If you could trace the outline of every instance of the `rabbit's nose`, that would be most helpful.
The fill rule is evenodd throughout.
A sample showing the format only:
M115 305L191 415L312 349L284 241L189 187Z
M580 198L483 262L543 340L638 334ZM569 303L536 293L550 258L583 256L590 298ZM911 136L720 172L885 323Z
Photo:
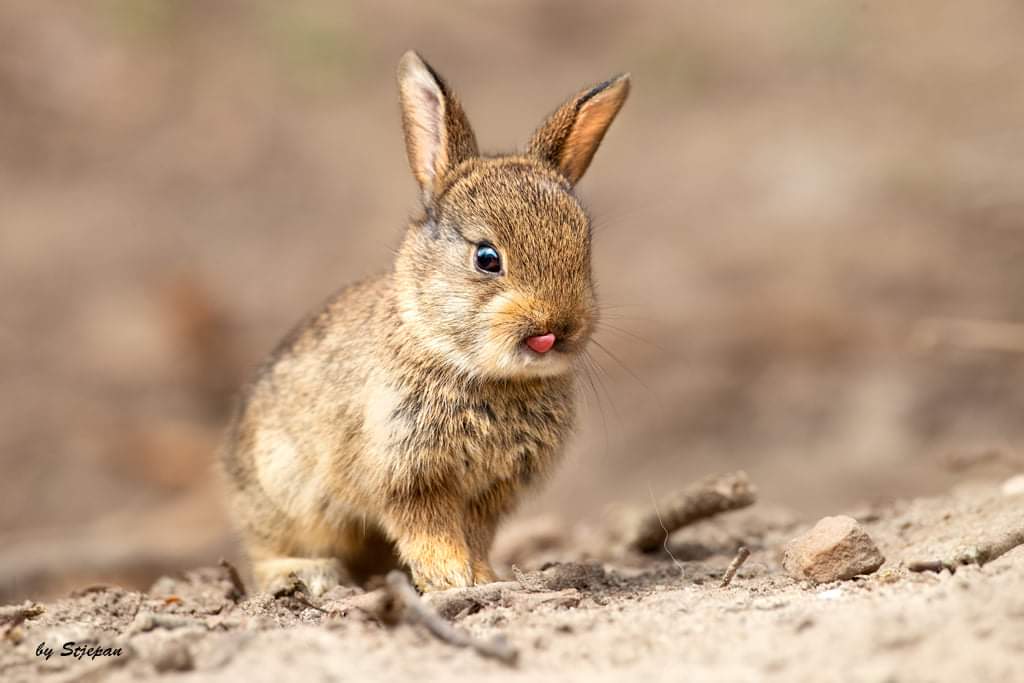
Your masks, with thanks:
M550 350L554 346L556 339L555 335L551 333L533 336L526 338L525 343L529 348L537 353L543 354Z

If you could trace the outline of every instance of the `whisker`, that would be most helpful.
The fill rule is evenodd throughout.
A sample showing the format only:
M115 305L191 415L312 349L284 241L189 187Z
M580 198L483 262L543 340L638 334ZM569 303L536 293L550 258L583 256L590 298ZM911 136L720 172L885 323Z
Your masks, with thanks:
M634 372L620 359L606 347L595 339L591 339L591 341L596 347L600 349L613 360L626 372L646 390L653 395L653 392L647 384Z
M641 304L632 304L626 303L616 304L600 303L598 308L602 311L614 310L630 308L636 309L637 308L641 308L644 306Z
M580 356L582 363L582 369L584 372L584 376L589 384L594 397L595 404L597 405L599 414L601 415L602 427L605 443L605 451L604 455L606 459L609 446L609 435L607 425L607 420L603 405L594 378L594 371L591 364L592 360L585 350Z
M650 346L662 352L669 353L669 351L660 345L650 340L625 329L607 323L602 321L598 325L598 331L603 331L606 329L620 334Z
M596 236L610 229L624 229L629 223L644 222L649 223L662 221L657 218L660 209L664 209L670 205L671 200L657 202L639 200L632 206L624 208L615 208L611 209L599 208L595 211L596 215L591 221L591 233Z
M611 407L621 432L622 428L622 422L621 415L610 391L609 391L605 382L605 378L611 379L608 373L598 359L588 352L585 352L595 369L594 375L599 385L603 391L608 402Z

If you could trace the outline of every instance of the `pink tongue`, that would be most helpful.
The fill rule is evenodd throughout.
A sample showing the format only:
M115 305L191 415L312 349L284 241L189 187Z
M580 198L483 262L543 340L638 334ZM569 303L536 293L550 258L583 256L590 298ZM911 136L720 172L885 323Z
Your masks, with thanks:
M556 339L554 334L548 333L549 334L540 335L527 338L525 341L528 347L534 351L543 354L550 350L553 346Z

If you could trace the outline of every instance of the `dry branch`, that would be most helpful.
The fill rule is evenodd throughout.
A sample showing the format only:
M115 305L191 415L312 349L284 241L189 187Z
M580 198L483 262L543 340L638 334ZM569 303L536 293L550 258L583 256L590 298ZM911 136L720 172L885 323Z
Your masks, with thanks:
M742 545L738 550L736 555L724 573L720 587L724 588L730 585L738 570L749 557L750 553L749 549Z
M912 342L921 348L929 351L940 347L972 351L984 351L1010 353L1024 353L1024 323L1004 321L946 318L928 318L919 322L912 333Z
M731 474L708 478L659 501L650 512L631 522L624 536L627 546L642 552L650 552L656 550L672 532L697 521L729 511L751 506L756 500L757 491L745 472L739 471Z
M908 562L907 570L914 572L932 571L937 572L947 569L953 574L960 567L970 565L981 566L994 560L1018 546L1024 545L1024 526L1003 534L992 541L975 545L962 549L951 558L916 561Z
M24 605L0 608L0 625L4 626L2 637L4 640L11 639L17 640L17 636L11 635L16 633L19 626L27 620L38 616L44 612L45 608L41 605L26 601Z
M407 620L421 624L433 635L440 640L456 647L470 647L482 656L492 658L513 667L518 661L518 650L512 646L501 636L489 641L477 640L464 631L456 628L446 621L421 599L419 595L409 582L405 574L394 569L386 577L387 587L394 600L404 608L404 615Z
M523 572L519 567L513 564L512 567L513 576L523 589L529 592L537 592L544 591L545 587L536 578L530 577Z
M234 593L229 597L233 602L237 602L247 595L244 584L236 567L231 563L222 557L219 562L219 566L226 572L228 578L232 585Z
M443 618L452 619L468 610L473 611L480 608L501 604L503 594L509 591L515 591L523 588L517 581L503 581L462 588L458 588L432 592L423 597L425 602Z
M1007 448L993 447L975 450L957 451L944 454L943 459L943 465L952 472L963 472L978 468L996 466L1009 470L1016 470L1024 465L1024 454Z
M5 624L13 622L22 622L27 619L37 616L43 613L46 609L41 605L27 601L24 604L15 606L7 606L0 608L0 624Z

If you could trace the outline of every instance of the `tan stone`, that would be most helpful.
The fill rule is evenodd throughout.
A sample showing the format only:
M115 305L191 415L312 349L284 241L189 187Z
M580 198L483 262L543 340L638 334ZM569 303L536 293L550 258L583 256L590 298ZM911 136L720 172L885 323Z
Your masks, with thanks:
M872 539L851 516L832 516L821 519L813 528L789 542L786 547L783 560L783 565L788 574L798 579L809 579L818 583L848 579L861 574L869 574L877 570L884 562L884 558Z

